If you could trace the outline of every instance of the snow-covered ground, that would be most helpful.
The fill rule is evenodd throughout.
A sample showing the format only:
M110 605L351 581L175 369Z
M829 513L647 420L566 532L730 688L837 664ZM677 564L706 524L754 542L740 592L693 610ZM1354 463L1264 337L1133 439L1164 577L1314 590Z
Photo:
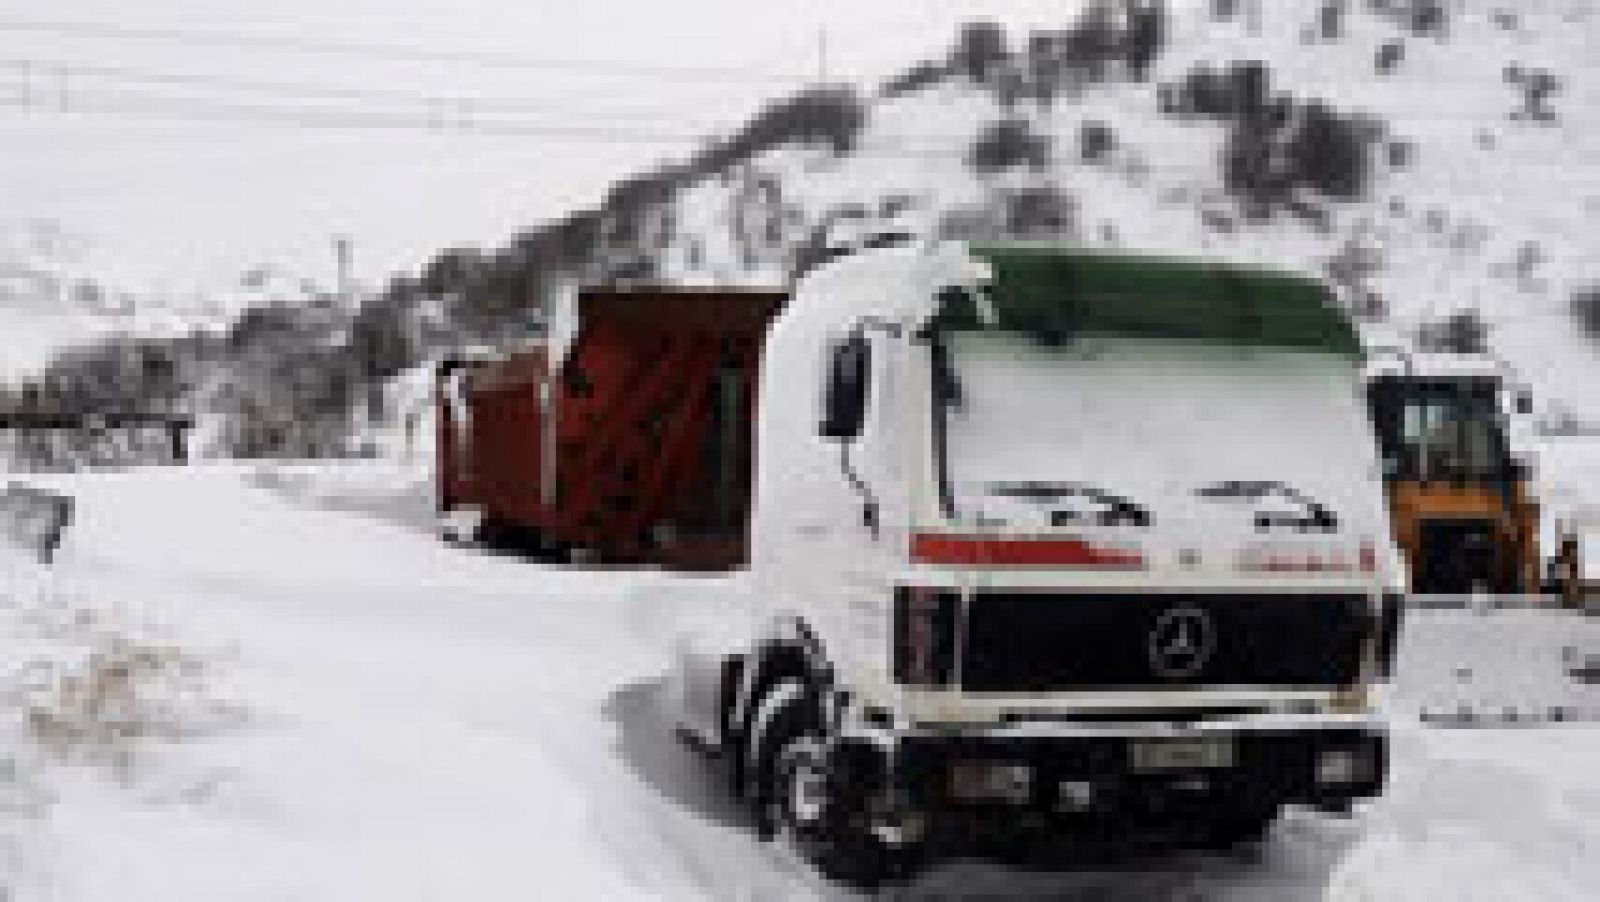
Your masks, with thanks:
M6 732L6 758L34 762L25 780L0 781L0 872L17 900L681 899L848 899L780 850L760 843L705 764L673 739L657 708L672 598L694 597L694 580L647 572L576 572L443 545L430 535L424 498L402 470L217 467L52 477L79 499L79 517L52 575L14 563L6 584L11 611L24 610L18 586L37 584L103 612L101 621L182 649L204 669L162 690L187 727L142 737L121 757L60 760L27 751L28 738ZM1600 867L1586 851L1600 841L1600 728L1580 726L1497 730L1422 729L1399 708L1392 792L1352 819L1292 811L1262 849L1226 855L1170 854L1022 869L977 861L945 862L899 893L909 899L1589 899Z

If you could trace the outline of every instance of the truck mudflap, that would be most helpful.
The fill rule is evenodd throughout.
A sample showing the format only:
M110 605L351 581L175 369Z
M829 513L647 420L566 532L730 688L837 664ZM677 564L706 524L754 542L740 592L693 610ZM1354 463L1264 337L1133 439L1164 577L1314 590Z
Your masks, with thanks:
M894 792L908 808L937 816L992 814L1073 817L1095 816L1153 820L1212 815L1220 811L1267 813L1289 802L1336 807L1381 793L1387 773L1387 738L1381 725L1351 725L1305 729L1283 728L1183 730L1117 733L1104 731L1064 732L953 731L905 733L894 745L888 770Z

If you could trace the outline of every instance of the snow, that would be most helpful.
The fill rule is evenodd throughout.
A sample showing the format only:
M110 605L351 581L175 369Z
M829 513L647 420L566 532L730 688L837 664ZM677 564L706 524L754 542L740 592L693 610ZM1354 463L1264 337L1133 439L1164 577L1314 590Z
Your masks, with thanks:
M1185 343L1105 338L1084 339L1068 351L1046 350L1021 337L977 332L952 336L952 359L962 390L962 403L948 415L950 467L958 507L1002 512L1003 500L984 497L991 482L1076 482L1098 487L1147 508L1157 528L1133 537L1185 547L1237 553L1241 542L1259 537L1252 525L1255 507L1198 498L1195 490L1228 481L1276 480L1320 504L1337 518L1342 542L1375 541L1388 531L1371 436L1356 389L1358 374L1348 359L1292 352L1237 353L1235 349L1197 348ZM1000 444L992 439L1022 422L1031 424L1028 434ZM1031 507L1042 521L1049 508L1015 502L1006 519ZM1217 554L1215 563L1233 567L1233 555ZM1307 516L1290 503L1290 517Z
M207 665L199 681L169 694L188 701L187 730L140 741L124 765L38 758L26 781L0 782L0 874L18 900L403 899L849 899L780 849L760 843L707 764L675 741L660 709L667 628L719 593L717 582L644 571L579 572L441 544L432 535L413 471L399 467L277 467L219 466L50 477L78 498L80 517L53 572L9 564L10 588L31 579L117 612L117 622L177 644ZM957 860L938 865L906 891L922 898L1289 899L1588 899L1598 866L1583 853L1600 839L1599 728L1577 725L1531 729L1424 730L1397 700L1396 771L1389 796L1349 819L1293 810L1260 850L1223 855L1138 853L1126 861L1071 860L1047 866ZM7 733L8 755L19 760L22 740Z
M19 900L486 899L818 899L850 896L757 839L706 763L674 743L660 709L667 637L681 619L713 617L722 586L650 572L581 572L444 546L432 536L421 452L406 466L220 466L50 477L78 500L79 517L54 569L0 557L0 630L8 655L0 681L0 894ZM763 283L781 263L724 229L736 194L764 174L779 180L789 231L819 222L840 206L909 197L912 230L931 234L948 215L1042 184L1074 202L1076 241L1310 269L1352 241L1374 244L1388 264L1371 282L1392 304L1399 333L1440 314L1477 306L1494 325L1495 346L1541 393L1592 419L1600 358L1565 318L1572 287L1595 280L1596 30L1600 17L1571 3L1528 4L1515 31L1494 25L1489 2L1462 2L1448 40L1406 38L1406 61L1390 76L1372 72L1373 50L1401 33L1354 2L1343 41L1302 41L1314 3L1273 5L1259 28L1182 18L1150 84L1097 86L1049 111L1021 110L1056 139L1058 161L1044 173L974 176L961 159L978 129L1007 113L986 93L958 83L875 105L857 157L782 147L738 174L701 184L678 202L679 232L701 242L698 265L678 246L666 269L680 280ZM1415 615L1386 704L1395 718L1393 784L1385 797L1349 818L1292 810L1262 849L1236 854L1139 855L1034 868L955 860L918 879L907 895L937 898L1261 899L1589 899L1600 880L1600 726L1578 723L1456 729L1424 726L1423 709L1592 706L1588 690L1565 679L1566 647L1593 655L1593 623L1537 612ZM1415 164L1382 172L1368 200L1333 210L1326 233L1294 222L1214 233L1203 214L1229 209L1218 170L1224 129L1160 116L1154 83L1179 79L1195 62L1270 61L1274 85L1375 115L1414 147ZM1544 441L1546 507L1595 503L1594 441ZM1504 68L1513 63L1547 65L1565 78L1558 125L1513 121ZM145 647L168 652L109 708L86 708L60 692L67 682ZM13 305L4 318L7 363L77 335L73 318ZM1120 146L1103 164L1077 164L1068 150L1087 121L1112 123ZM41 702L74 739L50 748L24 713ZM47 255L19 265L66 277L98 271ZM431 217L391 216L396 226L436 233ZM1514 264L1531 243L1544 261L1525 274ZM405 198L369 206L386 214L419 208ZM527 167L520 149L489 173ZM105 729L115 723L141 725L137 737Z
M1200 3L1174 11L1170 41L1146 83L1099 83L1043 109L1027 99L1007 109L986 89L957 78L920 93L873 100L857 153L837 158L816 149L776 148L730 178L702 183L673 205L684 237L701 248L698 279L750 277L740 258L748 243L735 234L728 211L751 182L763 180L777 185L779 219L814 225L833 221L837 231L907 230L926 237L965 215L992 222L1020 190L1049 190L1065 200L1071 220L1059 238L1075 244L1207 257L1294 271L1322 272L1329 260L1352 246L1375 253L1379 268L1364 282L1390 309L1389 321L1364 324L1371 345L1408 344L1420 324L1472 309L1490 326L1489 342L1532 388L1540 408L1562 406L1589 420L1600 415L1600 355L1570 317L1570 299L1580 287L1600 280L1595 255L1600 75L1593 49L1600 37L1600 12L1580 0L1518 6L1519 26L1505 29L1495 19L1505 4L1467 0L1449 5L1450 28L1444 37L1418 37L1363 3L1348 3L1343 37L1331 41L1308 34L1322 3L1260 4L1260 15L1219 24ZM1273 91L1326 102L1342 114L1370 116L1388 140L1410 146L1411 162L1389 166L1379 146L1367 195L1353 202L1323 202L1328 222L1318 227L1285 215L1265 225L1242 221L1222 179L1226 126L1214 121L1177 119L1160 111L1159 86L1180 83L1197 64L1220 70L1246 60L1266 63ZM973 138L987 124L1013 116L1054 140L1052 160L1039 169L977 174L964 163ZM1562 80L1554 123L1513 118L1519 99L1505 72L1512 66L1547 68ZM1091 122L1110 126L1117 146L1098 163L1078 160L1079 130ZM1391 73L1376 72L1373 54L1388 41L1403 41L1406 57ZM681 245L668 257L668 276L693 281ZM897 216L879 215L891 199L910 202ZM839 224L833 217L851 208L866 215ZM1551 485L1568 478L1552 468Z

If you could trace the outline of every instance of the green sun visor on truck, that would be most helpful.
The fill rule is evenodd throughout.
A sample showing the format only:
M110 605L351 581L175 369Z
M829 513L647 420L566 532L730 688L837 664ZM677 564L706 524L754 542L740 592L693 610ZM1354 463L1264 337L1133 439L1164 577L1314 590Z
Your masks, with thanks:
M996 326L1030 333L1052 343L1067 341L1079 333L1188 340L1248 347L1303 349L1359 357L1362 346L1352 324L1324 286L1313 279L1216 263L1068 248L1003 245L973 245L969 250L990 265L993 277L985 298L973 299L965 291L946 292L937 322L942 329L965 330L988 328L977 304L988 303Z

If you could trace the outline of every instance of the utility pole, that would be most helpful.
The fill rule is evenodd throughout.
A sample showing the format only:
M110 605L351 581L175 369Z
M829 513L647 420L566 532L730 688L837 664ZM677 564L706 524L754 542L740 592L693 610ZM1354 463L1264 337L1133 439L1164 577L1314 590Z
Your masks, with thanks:
M333 238L336 261L336 289L339 305L347 310L352 306L351 287L351 273L352 239L347 235L338 235Z
M827 31L825 27L818 30L818 85L825 85L829 82L828 59L828 50Z
M363 434L358 453L370 455L376 452L374 437L383 413L383 393L377 374L377 362L374 358L375 349L370 345L376 337L370 336L356 349L360 398L361 422L357 429ZM336 291L338 308L345 316L354 314L357 306L354 289L352 271L353 241L349 235L340 234L333 237L336 265Z

